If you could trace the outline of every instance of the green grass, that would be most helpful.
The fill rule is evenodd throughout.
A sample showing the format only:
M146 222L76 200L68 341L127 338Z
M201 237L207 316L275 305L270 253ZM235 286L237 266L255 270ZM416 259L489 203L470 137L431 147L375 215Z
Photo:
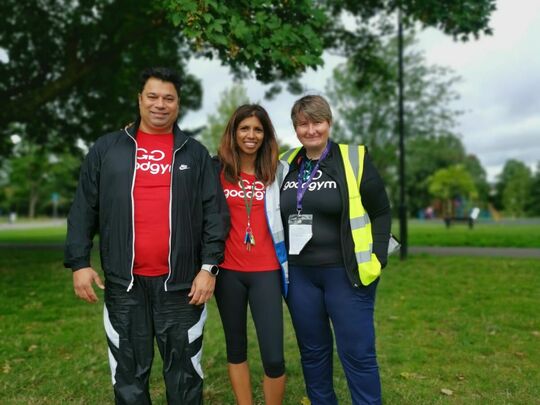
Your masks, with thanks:
M5 243L34 243L38 244L43 243L63 243L66 235L66 230L64 226L60 226L56 227L51 227L31 229L18 229L0 230L0 242Z
M482 222L475 225L474 229L470 230L466 224L457 224L447 229L441 220L426 221L410 220L408 225L410 246L462 246L485 247L513 247L540 248L540 225L530 225L515 223L490 223ZM17 230L0 230L0 243L31 243L35 244L46 243L63 243L66 231L64 226L57 227ZM399 236L399 223L395 221L392 228L395 234Z
M540 264L538 260L516 259L494 259L414 256L404 263L392 260L379 285L376 312L377 341L385 404L539 404L540 392L540 319L537 313L540 294ZM102 324L102 304L90 305L76 299L72 290L70 272L61 269L61 251L21 250L0 250L0 365L0 390L4 404L86 404L113 403L105 340ZM227 377L223 333L215 305L212 299L205 334L203 364L206 375L204 395L207 405L234 404ZM285 340L288 378L285 404L300 404L304 393L299 357L290 321L286 318ZM262 374L256 341L251 326L250 355L256 402L262 404L260 381ZM151 380L153 403L165 404L164 391L160 374L161 362L157 356ZM350 403L343 375L336 363L335 382L340 403ZM452 396L442 394L441 389L452 390Z
M540 248L540 225L531 225L515 223L498 223L494 222L488 223L483 222L475 224L473 229L469 229L466 223L453 224L448 230L441 220L427 221L410 220L408 224L409 234L409 242L411 246L461 246L484 247L511 247ZM392 229L399 236L399 224L394 221Z

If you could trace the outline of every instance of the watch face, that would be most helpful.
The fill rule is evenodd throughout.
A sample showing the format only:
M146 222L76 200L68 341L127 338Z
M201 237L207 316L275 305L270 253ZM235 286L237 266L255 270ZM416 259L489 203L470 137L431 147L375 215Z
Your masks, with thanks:
M216 275L219 273L219 267L215 265L210 268L210 270L211 274Z

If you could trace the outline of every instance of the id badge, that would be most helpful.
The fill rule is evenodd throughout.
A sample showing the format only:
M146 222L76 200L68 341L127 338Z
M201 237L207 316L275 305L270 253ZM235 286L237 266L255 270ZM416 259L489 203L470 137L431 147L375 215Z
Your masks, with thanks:
M401 244L399 240L394 236L391 233L390 236L388 247L388 255L390 255L400 250Z
M291 214L288 219L289 233L289 254L294 255L298 255L312 237L312 232L313 214Z

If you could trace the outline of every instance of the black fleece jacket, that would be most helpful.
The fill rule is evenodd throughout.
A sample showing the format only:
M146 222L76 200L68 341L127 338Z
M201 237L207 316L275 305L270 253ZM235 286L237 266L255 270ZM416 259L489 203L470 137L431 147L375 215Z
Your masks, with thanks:
M373 252L377 257L383 268L387 265L387 253L391 227L391 209L383 181L372 162L367 152L364 156L363 172L360 187L362 204L370 217L373 242ZM344 263L351 282L355 286L361 285L358 273L349 219L349 203L344 166L338 144L332 142L328 156L321 163L320 168L329 176L336 181L343 205L341 216L341 247ZM303 147L291 163L288 176L294 173L292 178L296 179L301 160L305 157L305 150Z
M129 288L133 280L134 240L133 207L133 189L135 172L137 123L123 130L107 134L99 138L90 150L81 167L79 182L74 201L69 213L64 265L74 271L90 265L90 253L94 236L99 232L101 264L106 278ZM224 198L219 186L219 182L210 157L205 147L185 134L175 125L173 130L174 140L174 151L171 169L171 180L169 274L165 283L166 290L188 289L202 264L219 264L223 258L224 242L228 227L228 219L224 219L219 210L220 198Z

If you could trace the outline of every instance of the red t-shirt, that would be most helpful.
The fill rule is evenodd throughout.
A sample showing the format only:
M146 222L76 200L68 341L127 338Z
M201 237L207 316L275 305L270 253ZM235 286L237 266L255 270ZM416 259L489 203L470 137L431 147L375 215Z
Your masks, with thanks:
M241 271L266 271L279 269L279 264L275 252L272 237L268 229L266 218L264 197L266 189L262 181L257 181L255 175L240 173L249 200L251 193L254 189L253 204L251 210L251 226L255 242L250 251L248 251L244 242L247 224L247 215L243 192L238 182L234 184L227 181L222 171L220 178L231 216L231 228L225 244L225 258L221 266L227 269Z
M136 173L134 191L135 251L134 274L146 276L159 276L169 273L169 216L171 168L173 149L173 134L148 134L139 130L136 137L138 147L137 152Z

